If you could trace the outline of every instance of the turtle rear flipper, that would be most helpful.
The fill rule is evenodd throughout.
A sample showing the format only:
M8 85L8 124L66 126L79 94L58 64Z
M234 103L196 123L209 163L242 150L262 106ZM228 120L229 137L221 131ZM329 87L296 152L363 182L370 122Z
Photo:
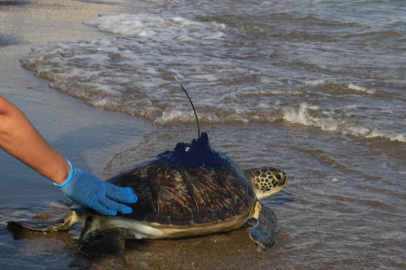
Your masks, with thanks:
M273 246L276 240L276 217L273 211L268 207L257 202L255 208L255 212L253 217L258 221L254 226L249 229L249 233L252 240L256 242L259 246L265 248L269 248ZM252 218L250 222L252 224Z
M50 219L49 220L21 221L15 222L17 221L8 222L8 228L18 227L22 227L29 230L33 231L44 232L51 232L64 231L69 229L73 225L78 222L77 217L74 213L75 212L71 212L62 218L59 217Z

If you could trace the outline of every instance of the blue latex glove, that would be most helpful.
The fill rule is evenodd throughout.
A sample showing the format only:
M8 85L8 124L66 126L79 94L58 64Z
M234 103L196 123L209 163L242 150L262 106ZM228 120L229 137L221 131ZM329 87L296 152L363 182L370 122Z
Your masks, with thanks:
M107 215L116 215L118 211L124 214L128 214L132 212L132 208L120 203L134 203L137 201L137 197L131 188L122 188L101 180L89 173L73 167L69 161L67 160L71 170L67 179L60 185L54 183L66 196L75 202L93 209L98 212Z

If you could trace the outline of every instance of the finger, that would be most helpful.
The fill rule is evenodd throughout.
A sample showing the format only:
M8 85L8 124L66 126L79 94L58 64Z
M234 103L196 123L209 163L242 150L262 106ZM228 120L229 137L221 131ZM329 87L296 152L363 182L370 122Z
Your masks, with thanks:
M114 209L109 209L105 206L101 204L97 203L91 206L89 206L89 207L98 212L105 215L109 215L113 216L117 215L117 211Z
M131 188L127 187L126 188L118 187L114 185L110 184L108 184L106 188L106 196L111 199L118 202L127 203L135 203L138 199Z
M114 201L107 198L102 198L104 199L100 199L100 204L107 207L107 208L115 210L120 212L124 214L129 214L132 212L132 208L126 205L118 203Z

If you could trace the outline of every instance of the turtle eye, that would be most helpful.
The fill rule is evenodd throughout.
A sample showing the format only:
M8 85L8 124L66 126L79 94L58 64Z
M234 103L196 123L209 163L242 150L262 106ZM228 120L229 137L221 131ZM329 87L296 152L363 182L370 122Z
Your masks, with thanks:
M278 173L277 173L273 175L275 180L280 181L284 179L285 178L285 174L281 172L280 172Z

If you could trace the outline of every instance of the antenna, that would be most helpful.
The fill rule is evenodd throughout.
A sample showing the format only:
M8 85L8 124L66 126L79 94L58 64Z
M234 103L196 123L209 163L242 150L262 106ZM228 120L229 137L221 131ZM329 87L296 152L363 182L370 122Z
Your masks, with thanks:
M176 76L174 77L181 87L186 94L191 104L196 118L198 130L198 139L202 138L201 137L201 134L200 129L198 117L194 106L191 99L186 90Z

